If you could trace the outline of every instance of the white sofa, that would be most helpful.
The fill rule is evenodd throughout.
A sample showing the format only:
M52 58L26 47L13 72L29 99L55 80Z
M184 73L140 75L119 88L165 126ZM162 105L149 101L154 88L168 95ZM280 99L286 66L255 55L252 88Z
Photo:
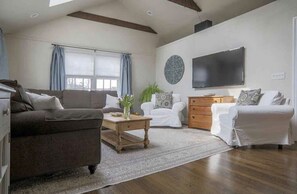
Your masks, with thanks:
M152 99L151 102L142 103L141 108L144 112L144 116L151 117L152 119L150 123L151 126L166 126L178 128L182 127L182 122L184 118L182 112L185 107L186 107L186 103L182 102L181 103L181 99L180 94L173 94L173 105L172 109L160 108L154 109L155 105L156 99L155 95L152 95Z
M211 108L212 112L212 122L211 133L214 135L219 137L231 146L239 146L256 145L269 144L288 145L292 144L292 135L290 127L290 121L294 113L294 109L289 104L289 100L285 99L282 94L277 91L268 91L263 93L259 103L257 106L235 106L235 103L231 103L213 104Z

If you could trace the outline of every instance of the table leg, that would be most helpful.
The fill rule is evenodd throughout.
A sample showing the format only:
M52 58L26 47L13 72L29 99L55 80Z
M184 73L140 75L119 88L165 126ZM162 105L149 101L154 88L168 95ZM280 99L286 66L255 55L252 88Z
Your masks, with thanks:
M148 129L146 129L148 128L144 129L145 133L144 138L144 148L147 148L149 143L148 134Z
M121 153L122 147L122 141L121 136L121 132L118 132L117 130L117 139L118 137L116 149L118 153Z

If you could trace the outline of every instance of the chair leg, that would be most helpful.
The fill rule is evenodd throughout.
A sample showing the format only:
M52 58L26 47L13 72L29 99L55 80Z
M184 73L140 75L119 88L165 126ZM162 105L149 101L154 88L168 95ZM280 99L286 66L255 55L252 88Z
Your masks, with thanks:
M281 150L283 149L283 145L278 145L278 149Z
M94 174L97 168L97 165L89 165L88 168L90 172L90 174Z

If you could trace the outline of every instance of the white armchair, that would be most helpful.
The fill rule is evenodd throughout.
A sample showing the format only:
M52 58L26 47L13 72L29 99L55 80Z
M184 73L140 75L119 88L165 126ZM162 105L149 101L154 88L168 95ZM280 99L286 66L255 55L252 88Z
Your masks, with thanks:
M294 109L289 105L287 100L277 91L264 92L258 106L235 106L235 103L219 104L212 104L212 122L211 133L214 135L219 137L231 146L242 146L253 145L268 144L289 145L293 143L291 136L290 121L294 113Z
M151 117L152 119L150 123L151 126L164 126L175 127L177 128L182 127L182 122L184 118L182 112L182 111L186 106L185 102L181 102L181 98L179 94L173 94L173 105L172 109L161 108L155 109L154 109L156 99L154 94L152 98L151 102L142 103L141 108L144 112L144 116Z

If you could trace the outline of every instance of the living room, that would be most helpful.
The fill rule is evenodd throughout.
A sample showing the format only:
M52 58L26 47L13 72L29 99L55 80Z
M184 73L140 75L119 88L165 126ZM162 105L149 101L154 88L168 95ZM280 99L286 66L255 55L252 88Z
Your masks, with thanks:
M293 0L263 0L259 1L227 0L222 1L208 0L155 0L70 0L64 1L50 0L0 0L1 51L0 69L1 89L5 94L0 99L6 99L11 91L11 107L3 110L3 115L11 115L7 129L11 130L11 141L7 130L0 147L4 160L0 164L5 166L1 185L2 193L103 193L296 193L296 183L297 153L294 144L297 139L297 116L293 115L296 108L297 42L297 2ZM194 82L204 77L195 75L202 63L208 60L213 64L213 58L219 59L226 69L231 68L221 61L239 60L239 65L228 71L207 69L207 74L217 79L200 85ZM15 97L21 98L26 104L13 113ZM246 93L251 102L244 102L243 97Z

